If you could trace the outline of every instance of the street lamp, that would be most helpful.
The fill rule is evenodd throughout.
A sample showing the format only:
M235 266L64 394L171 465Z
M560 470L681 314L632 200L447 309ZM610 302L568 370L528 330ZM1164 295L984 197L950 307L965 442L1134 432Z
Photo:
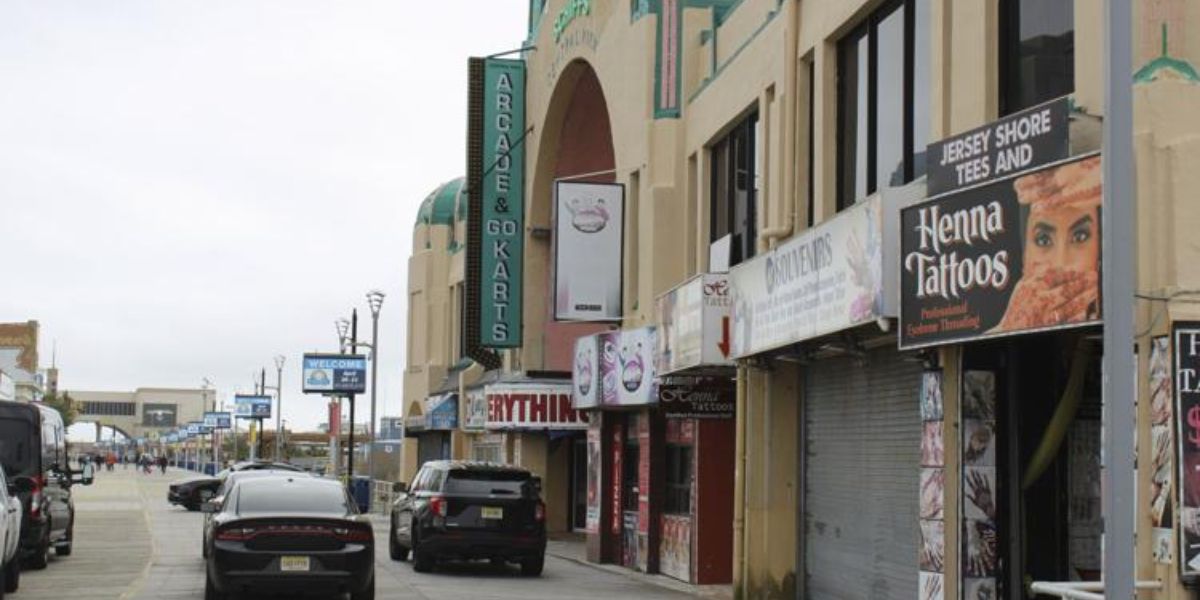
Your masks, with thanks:
M373 461L376 438L377 371L378 358L378 324L380 311L385 295L382 291L376 289L368 292L366 296L372 316L371 369L371 407L369 433L371 440L367 460L368 473L373 481L376 475L373 466Z
M281 447L282 425L282 371L286 359L284 355L275 355L274 361L277 371L277 384L275 388L277 399L277 421L275 441L275 457L276 461L282 461Z
M335 320L335 326L337 329L340 348L340 352L344 354L349 341L349 332L351 325L350 320L343 318ZM354 352L352 348L350 352Z

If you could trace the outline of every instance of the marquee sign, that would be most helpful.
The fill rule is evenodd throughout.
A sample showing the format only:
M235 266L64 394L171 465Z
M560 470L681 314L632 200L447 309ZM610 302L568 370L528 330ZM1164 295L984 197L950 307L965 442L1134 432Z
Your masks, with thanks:
M571 389L569 385L524 384L496 384L487 386L484 392L487 404L486 428L490 430L528 430L557 429L586 430L589 422L587 413L574 409L571 403Z

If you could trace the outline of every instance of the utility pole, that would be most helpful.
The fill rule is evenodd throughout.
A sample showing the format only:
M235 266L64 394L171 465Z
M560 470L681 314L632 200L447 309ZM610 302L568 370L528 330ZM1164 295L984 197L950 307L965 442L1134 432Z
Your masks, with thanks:
M277 371L276 400L276 415L275 454L275 459L278 463L283 461L282 448L282 372L285 361L285 356L281 355L277 355L274 359Z
M264 447L264 427L263 429L264 420L262 417L258 417L258 437L257 441L258 451L258 456L261 457L265 456ZM266 371L264 366L261 371L261 375L260 384L261 394L265 395L266 391L266 386L265 381Z
M1102 297L1104 301L1103 399L1105 414L1103 437L1104 474L1102 511L1104 527L1103 575L1106 599L1132 600L1135 593L1135 526L1136 480L1134 468L1136 424L1134 406L1136 390L1136 361L1134 353L1134 312L1137 200L1133 183L1132 112L1132 0L1107 0L1105 6L1105 112L1103 123Z
M348 442L348 481L353 485L354 472L355 446L355 394L352 393L348 395L350 406L349 419L350 423ZM350 347L352 353L356 351L357 345L357 308L352 310Z
M385 294L378 290L374 290L366 294L372 315L371 367L371 393L370 397L371 405L369 430L370 438L370 446L368 451L367 464L368 475L373 482L376 477L374 466L374 456L376 448L377 436L376 428L377 418L376 414L377 402L377 368L379 360L378 345L378 324L381 307Z

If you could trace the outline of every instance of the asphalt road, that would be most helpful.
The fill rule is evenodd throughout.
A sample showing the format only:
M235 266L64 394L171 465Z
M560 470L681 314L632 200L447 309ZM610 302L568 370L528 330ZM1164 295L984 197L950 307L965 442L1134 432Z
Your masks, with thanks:
M202 600L205 568L200 553L201 515L166 504L166 487L173 480L189 476L187 472L171 470L167 475L143 475L118 467L114 473L99 473L93 486L76 488L76 538L73 556L53 559L48 570L23 572L20 591L11 597L18 600L109 599L116 600ZM378 598L442 600L476 598L535 600L542 599L682 599L690 596L609 571L549 556L543 577L523 578L516 567L497 568L485 563L450 564L431 574L415 574L408 562L393 562L387 557L386 544L378 543L376 573ZM376 531L377 540L387 540L383 526Z

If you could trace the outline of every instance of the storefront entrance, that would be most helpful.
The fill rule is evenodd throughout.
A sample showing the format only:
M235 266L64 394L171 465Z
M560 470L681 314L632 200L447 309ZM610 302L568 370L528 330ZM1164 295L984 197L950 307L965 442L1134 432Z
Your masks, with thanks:
M998 342L969 344L964 347L962 404L963 476L957 490L947 481L946 493L961 493L966 539L963 573L965 592L995 586L997 597L1019 597L1028 581L1099 581L1102 564L1101 559L1100 435L1101 429L1100 346L1083 332L1031 335Z
M639 532L640 478L640 448L638 436L640 415L636 413L626 414L622 430L624 437L622 446L621 471L621 506L622 510L621 539L621 563L626 567L637 568L639 559Z
M426 462L435 460L450 459L450 432L427 432L419 434L418 440L418 468Z
M571 483L570 518L570 530L582 532L587 530L587 522L588 457L586 436L571 437L571 462L570 479Z

